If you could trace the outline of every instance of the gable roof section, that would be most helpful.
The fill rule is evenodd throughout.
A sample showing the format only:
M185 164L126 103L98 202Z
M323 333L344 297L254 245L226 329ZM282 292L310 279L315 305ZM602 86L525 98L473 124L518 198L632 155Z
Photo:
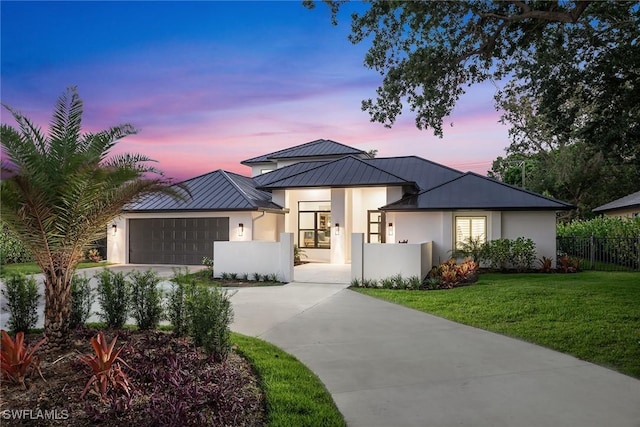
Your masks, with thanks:
M362 186L405 185L410 184L415 185L415 182L409 181L390 173L370 164L363 160L352 156L347 156L336 160L324 163L309 169L269 183L258 188L270 189L312 187L339 187Z
M161 211L179 210L184 211L223 211L244 210L271 209L279 210L283 208L271 202L271 197L269 193L257 189L251 178L246 177L222 170L218 170L213 172L190 179L181 183L192 195L185 200L177 200L166 194L157 194L149 195L125 207L124 212ZM177 192L186 193L176 185Z
M417 183L421 190L426 190L441 184L462 175L462 172L416 156L407 156L403 157L378 158L370 159L363 160L370 164L390 173L401 177L409 181Z
M307 143L256 157L242 161L241 164L248 165L262 163L269 163L277 159L288 159L310 157L318 157L342 155L353 155L364 154L364 151L330 140L320 139Z
M593 209L593 212L605 212L613 210L620 209L636 207L640 206L640 191L638 191L608 203L600 206Z
M394 211L441 210L476 209L483 210L567 210L572 209L573 205L547 197L470 172L468 172L460 176L442 184L413 196L409 196L381 208L381 210Z

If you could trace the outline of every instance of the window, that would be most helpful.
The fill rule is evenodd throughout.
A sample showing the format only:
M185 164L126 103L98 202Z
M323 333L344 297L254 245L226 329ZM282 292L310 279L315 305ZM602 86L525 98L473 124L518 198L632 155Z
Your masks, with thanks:
M318 202L298 202L298 239L299 237L298 247L303 248L311 248L330 249L331 245L331 205L330 201L322 201Z
M462 244L470 238L473 239L479 239L484 243L486 240L486 217L455 217L455 230L454 243L456 249L460 249Z
M368 210L368 220L367 239L368 243L385 243L385 216L384 212L372 210Z

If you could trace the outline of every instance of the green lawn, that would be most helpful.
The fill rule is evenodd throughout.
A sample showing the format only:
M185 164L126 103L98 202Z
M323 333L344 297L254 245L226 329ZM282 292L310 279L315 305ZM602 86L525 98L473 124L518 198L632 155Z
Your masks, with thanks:
M588 271L574 274L482 274L479 281L471 286L442 291L408 291L373 289L354 289L359 292L440 316L458 322L522 339L566 353L619 371L640 378L640 273Z
M41 273L41 270L35 262L29 262L27 263L5 264L0 264L0 277L4 277L12 273L22 273L27 275ZM77 268L80 269L88 268L105 266L110 264L104 262L81 262Z
M293 356L264 341L232 332L231 341L237 345L237 350L248 359L260 379L262 388L265 393L267 407L268 425L273 427L306 426L331 427L346 426L343 416L338 410L331 396L317 376Z

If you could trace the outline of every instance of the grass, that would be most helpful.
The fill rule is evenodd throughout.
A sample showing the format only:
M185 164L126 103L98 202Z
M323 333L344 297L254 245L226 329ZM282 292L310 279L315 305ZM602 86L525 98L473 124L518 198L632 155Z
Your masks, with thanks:
M265 393L267 404L268 426L346 426L344 419L324 385L313 372L291 355L268 343L261 340L234 333L231 341L237 344L239 352L250 362L261 380L261 386Z
M4 277L13 273L20 273L28 275L41 273L41 270L38 265L34 262L27 262L29 263L1 264L0 265L0 277ZM80 269L105 266L110 264L104 262L82 262L78 264L77 269Z
M640 273L587 271L576 274L483 274L475 285L444 291L410 291L375 289L354 289L359 292L440 316L454 321L525 340L605 366L640 379Z

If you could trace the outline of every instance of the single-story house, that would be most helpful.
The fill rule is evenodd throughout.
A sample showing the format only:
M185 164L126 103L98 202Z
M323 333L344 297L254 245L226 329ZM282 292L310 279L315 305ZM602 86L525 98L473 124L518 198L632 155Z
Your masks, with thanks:
M638 191L593 209L593 212L604 214L605 216L622 217L636 217L640 216L640 191Z
M535 240L538 256L553 257L556 251L556 211L573 209L571 204L556 200L473 173L465 173L416 156L375 158L363 151L334 141L321 139L242 161L251 168L251 178L220 170L187 180L181 184L190 191L191 197L182 202L165 195L154 195L130 204L112 225L108 233L108 259L113 262L126 263L199 264L204 256L212 257L214 241L276 241L282 232L293 233L293 242L304 249L309 260L336 263L351 263L351 233L363 233L365 242L386 244L432 242L434 264L447 258L458 243L470 237L485 239L528 237Z

